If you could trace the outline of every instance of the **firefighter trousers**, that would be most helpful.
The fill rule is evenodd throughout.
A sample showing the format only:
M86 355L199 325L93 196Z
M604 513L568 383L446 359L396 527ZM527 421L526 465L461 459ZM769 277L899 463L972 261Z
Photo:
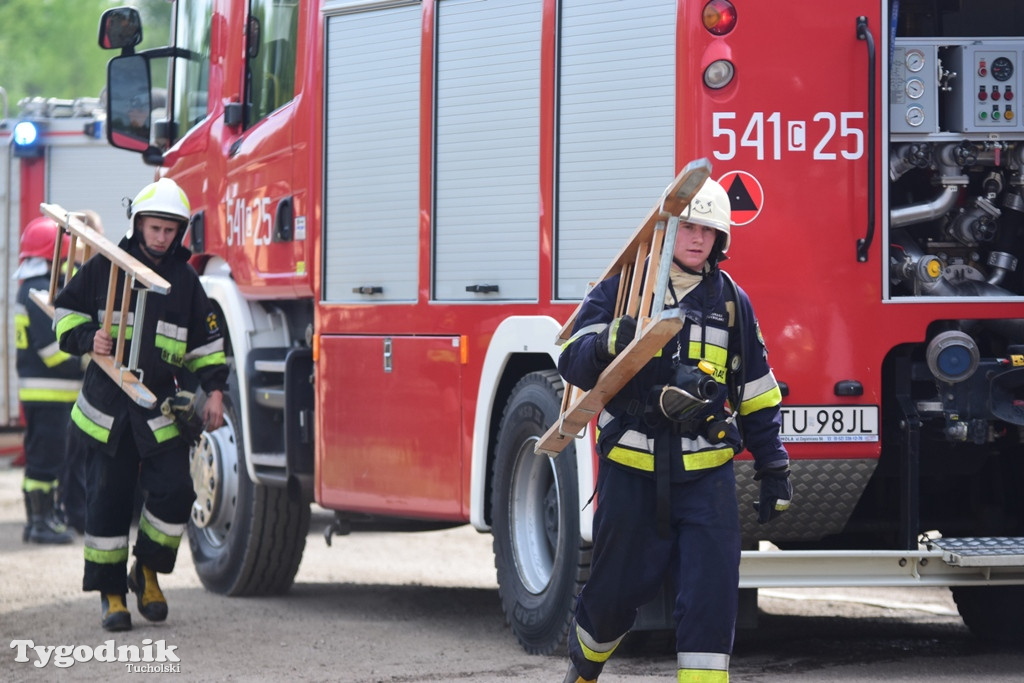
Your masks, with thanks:
M136 485L141 485L145 495L133 553L141 563L160 573L170 573L173 569L181 537L185 530L195 495L190 475L188 448L185 444L140 458L138 450L129 430L125 430L113 456L90 444L86 456L87 478L87 504L83 590L125 594L130 530L135 504Z
M735 476L732 461L690 480L670 485L670 534L658 534L656 480L602 460L598 479L591 575L577 598L574 629L569 635L569 654L577 671L585 678L595 678L605 661L635 621L638 608L656 597L667 579L676 592L674 611L677 649L681 681L684 670L711 668L717 671L685 680L728 680L728 658L732 651L738 600L740 532Z
M58 480L61 476L65 461L65 430L70 421L70 416L73 403L47 402L34 402L26 401L21 404L25 420L24 447L26 460L25 477L35 481L49 483Z
M74 422L68 421L65 459L60 478L60 486L58 490L59 504L65 515L67 524L84 534L86 511L86 462L88 447L87 439Z

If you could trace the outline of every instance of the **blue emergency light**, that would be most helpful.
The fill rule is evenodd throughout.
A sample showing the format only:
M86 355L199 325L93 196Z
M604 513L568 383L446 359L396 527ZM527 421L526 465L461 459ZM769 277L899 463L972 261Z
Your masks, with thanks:
M44 125L38 121L24 120L19 122L14 126L12 140L14 156L24 158L38 158L44 156L44 147L42 143L45 131Z

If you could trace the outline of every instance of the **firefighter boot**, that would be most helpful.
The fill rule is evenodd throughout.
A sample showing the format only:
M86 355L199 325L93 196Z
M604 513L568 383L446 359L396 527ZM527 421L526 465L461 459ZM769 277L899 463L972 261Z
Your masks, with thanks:
M138 611L148 620L154 622L164 621L168 613L168 608L166 600L158 584L156 573L151 569L137 560L133 565L127 579L129 589L137 595Z
M125 596L120 594L112 593L101 593L101 604L102 618L101 623L104 630L109 631L126 631L132 628L130 614L125 604Z
M563 679L563 683L594 683L598 680L596 677L592 679L587 679L580 675L573 664L570 662L565 678Z
M73 542L73 536L56 516L53 491L34 490L25 492L26 502L26 507L29 517L29 526L23 534L23 539L29 542L41 544L65 544Z

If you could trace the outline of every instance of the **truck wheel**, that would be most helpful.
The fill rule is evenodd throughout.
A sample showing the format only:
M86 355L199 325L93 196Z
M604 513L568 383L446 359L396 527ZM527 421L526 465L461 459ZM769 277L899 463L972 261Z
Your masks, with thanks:
M1024 611L1024 586L971 586L967 587L952 587L951 591L959 612L965 624L974 635L980 639L998 643L1018 644L1024 641L1024 622L1020 619Z
M224 392L224 427L203 434L191 457L191 471L197 498L194 504L188 530L191 551L197 572L203 585L212 592L233 596L279 594L288 590L294 581L304 548L310 521L310 505L291 502L286 490L253 483L247 475L240 422L231 393ZM228 386L237 386L233 377Z
M502 608L510 627L525 650L532 654L549 654L563 643L571 620L576 596L589 574L591 547L580 540L576 458L574 446L570 446L554 459L533 453L540 437L559 416L563 386L558 374L553 370L527 374L515 387L505 408L497 439L491 497L493 545Z

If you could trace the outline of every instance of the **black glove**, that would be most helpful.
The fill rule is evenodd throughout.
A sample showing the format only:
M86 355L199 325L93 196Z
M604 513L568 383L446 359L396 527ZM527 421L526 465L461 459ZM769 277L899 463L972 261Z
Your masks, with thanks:
M175 395L164 400L161 405L161 411L164 416L173 418L178 426L181 437L188 443L193 446L197 444L204 429L203 419L197 412L196 397L192 392L184 391L179 391Z
M628 315L614 319L597 337L596 344L596 352L599 359L608 363L634 339L636 329L636 320L632 317Z
M790 479L790 471L787 465L759 470L754 476L755 481L760 481L760 500L753 503L753 507L758 513L758 523L764 524L776 518L788 509L793 497L793 489Z

